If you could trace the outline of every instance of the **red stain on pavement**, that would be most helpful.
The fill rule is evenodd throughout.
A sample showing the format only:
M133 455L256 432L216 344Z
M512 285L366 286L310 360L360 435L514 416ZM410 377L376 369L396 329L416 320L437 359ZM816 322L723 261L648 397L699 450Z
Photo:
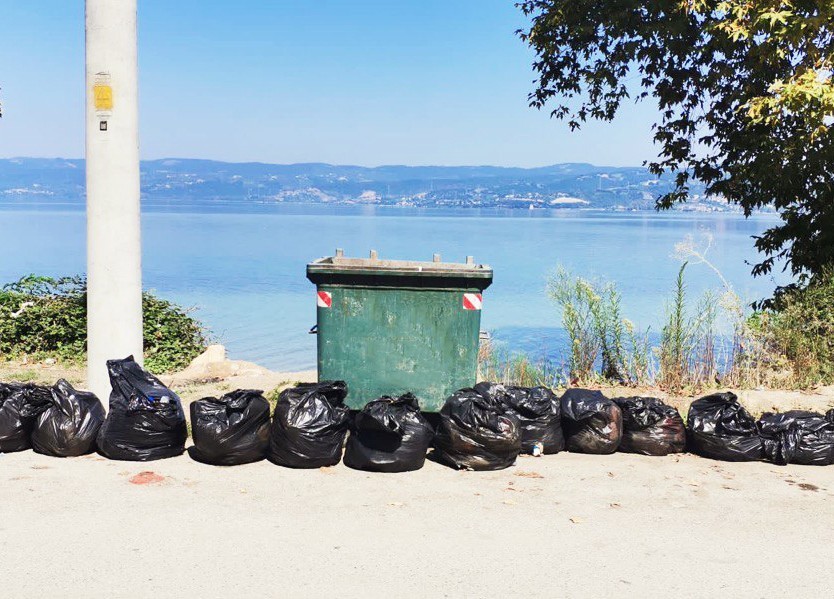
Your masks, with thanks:
M129 479L129 483L137 485L143 485L160 483L164 481L164 477L159 475L152 471L143 471Z

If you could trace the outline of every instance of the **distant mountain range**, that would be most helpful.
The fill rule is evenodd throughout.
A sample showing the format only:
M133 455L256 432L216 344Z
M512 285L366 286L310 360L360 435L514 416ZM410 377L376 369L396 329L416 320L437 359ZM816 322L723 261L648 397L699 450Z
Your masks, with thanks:
M616 210L652 209L656 197L671 189L671 178L657 178L641 167L603 167L580 163L568 163L536 168L520 168L485 166L406 166L396 165L369 167L309 163L297 164L232 163L193 159L161 159L141 162L142 197L144 202L183 202L209 206L222 202L368 204L432 207L491 207L528 209L565 207ZM13 158L0 160L0 204L58 203L83 204L85 189L84 159ZM703 190L696 188L691 202L686 205L685 209L711 211L732 209L722 200L703 197Z

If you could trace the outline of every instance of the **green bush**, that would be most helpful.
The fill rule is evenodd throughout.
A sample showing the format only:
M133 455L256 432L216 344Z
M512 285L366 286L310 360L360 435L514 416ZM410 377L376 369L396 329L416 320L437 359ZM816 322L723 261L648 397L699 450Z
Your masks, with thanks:
M87 299L86 282L83 277L52 278L30 275L0 288L0 356L11 358L30 356L41 358L53 357L66 362L83 361L86 353L86 327ZM143 295L143 321L145 365L151 372L160 373L173 371L184 367L205 349L207 342L204 329L185 309L145 291Z
M812 280L805 288L788 290L776 298L774 309L757 315L757 326L763 330L778 351L787 357L795 377L801 386L834 383L834 270L830 269Z

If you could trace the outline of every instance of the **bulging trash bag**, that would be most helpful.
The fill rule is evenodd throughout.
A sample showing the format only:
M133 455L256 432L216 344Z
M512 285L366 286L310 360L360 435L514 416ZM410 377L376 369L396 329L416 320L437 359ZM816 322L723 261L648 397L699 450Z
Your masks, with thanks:
M776 464L827 465L834 464L834 423L822 415L814 412L796 410L783 413L764 413L757 423L762 442L762 448L766 458Z
M98 449L105 457L116 460L147 461L177 456L183 453L187 434L186 422L180 399L175 393L166 387L155 377L141 368L131 357L121 360L109 360L107 364L112 388L109 400L109 411L97 438Z
M687 443L690 450L704 457L727 461L755 461L763 458L762 446L755 420L738 401L736 395L730 392L708 395L692 402L689 409L687 421Z
M254 462L265 458L269 440L269 418L270 406L260 390L237 390L226 394L219 398L209 397L194 401L190 406L193 446L189 448L189 454L193 459L205 463L217 465L236 465Z
M435 440L435 456L437 460L458 469L477 470L500 470L514 464L521 449L521 426L518 418L512 414L507 414L501 402L483 387L476 389L462 389L449 397L440 411L440 419Z
M61 378L51 390L44 388L44 392L33 393L28 400L27 411L36 417L31 435L32 445L35 452L56 457L68 457L84 455L95 451L96 438L105 419L105 411L97 396L90 392L76 390L65 380Z
M659 399L647 397L629 397L627 398L615 398L614 401L622 411L623 431L619 451L652 456L661 456L685 451L686 433L684 421L677 409L664 403Z
M40 393L43 387L38 388L33 385L9 384L0 383L0 453L7 453L21 451L31 448L31 432L34 420L27 404L27 399L33 392Z
M595 454L612 454L618 449L622 436L622 413L619 407L599 391L574 388L568 389L561 398L562 424L565 432L567 449L572 452Z
M565 441L561 421L561 411L559 399L550 389L543 387L529 387L507 386L502 399L507 413L515 415L518 419L521 427L521 436L522 452L533 453L537 452L536 445L545 454L555 454L565 449Z
M356 415L347 444L344 457L345 465L355 469L378 472L401 472L417 470L423 466L427 451L433 439L434 433L428 422L420 412L417 398L409 393L398 398L384 397L370 402Z
M350 422L350 411L343 403L348 391L345 381L328 381L319 383L303 384L281 391L273 416L268 455L269 460L279 465L295 468L313 468L333 466L340 462L345 438Z

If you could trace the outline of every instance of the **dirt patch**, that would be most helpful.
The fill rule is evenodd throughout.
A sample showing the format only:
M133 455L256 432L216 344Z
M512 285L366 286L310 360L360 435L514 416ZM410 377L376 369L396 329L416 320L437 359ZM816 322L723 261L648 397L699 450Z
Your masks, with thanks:
M514 476L519 477L527 478L540 479L545 478L540 473L531 471L519 471L514 474Z

